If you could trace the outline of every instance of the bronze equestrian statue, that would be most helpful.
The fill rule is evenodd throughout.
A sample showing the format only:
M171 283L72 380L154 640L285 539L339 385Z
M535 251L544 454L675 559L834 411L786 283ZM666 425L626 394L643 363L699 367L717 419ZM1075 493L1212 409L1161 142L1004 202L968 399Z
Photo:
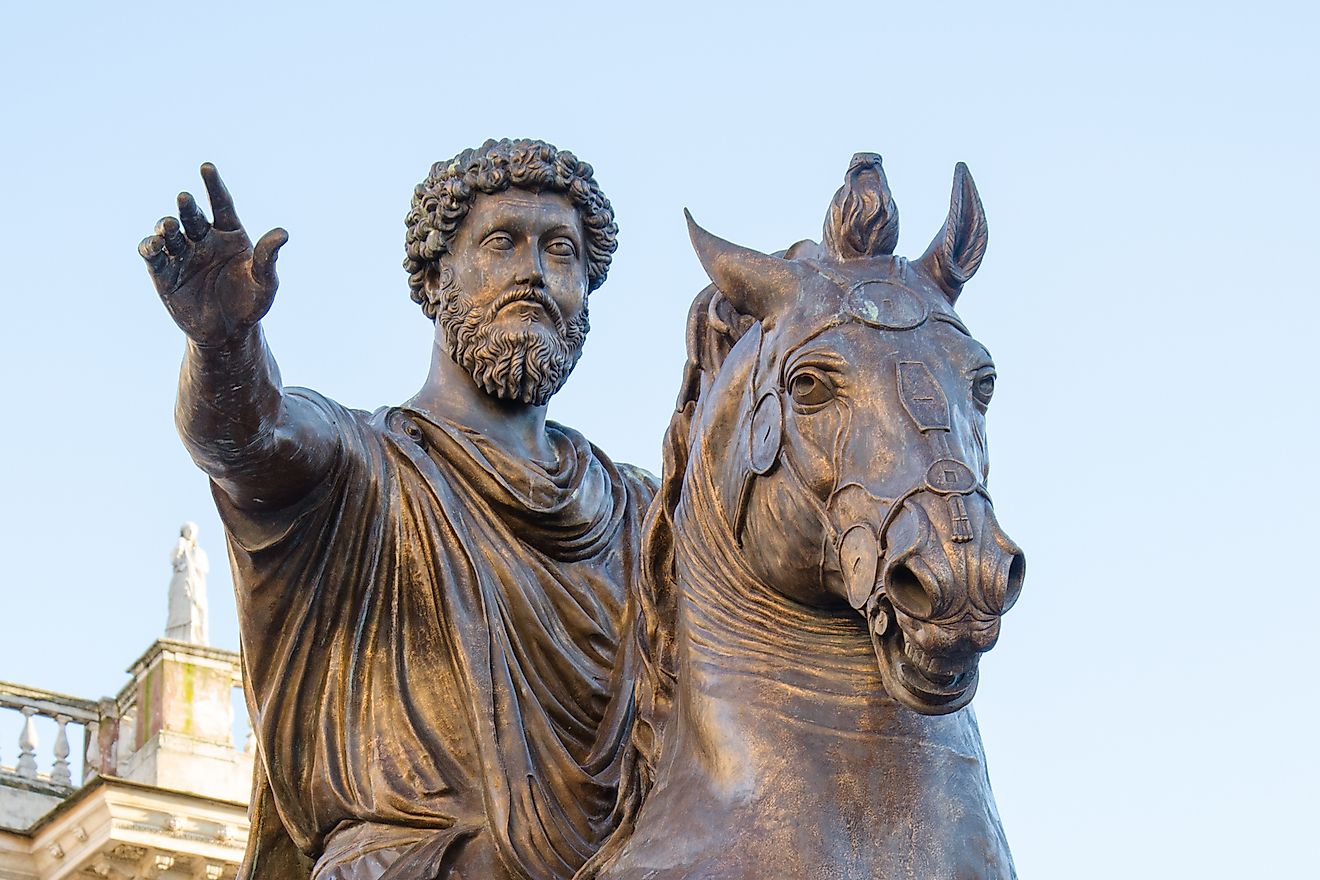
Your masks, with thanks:
M648 518L645 553L649 562L638 627L646 656L621 829L578 877L596 880L680 880L1013 878L1014 870L990 789L981 741L971 708L979 656L997 641L1000 618L1019 595L1024 557L995 521L986 485L985 413L996 381L993 362L952 308L985 253L987 225L967 167L958 165L947 223L916 262L893 255L899 219L877 155L858 154L829 210L822 243L800 242L781 256L769 256L720 240L689 221L694 248L714 284L698 297L690 315L687 365L677 410L667 436L661 490Z
M176 419L189 453L211 479L234 569L249 704L259 751L250 843L240 880L732 880L736 878L1013 878L1013 868L991 795L971 701L979 654L992 646L1023 581L1023 556L997 525L986 489L984 414L995 383L993 363L952 309L985 252L985 219L971 178L960 164L947 225L918 262L894 257L898 216L877 156L859 153L831 207L822 238L767 257L690 227L698 255L713 281L691 309L684 388L666 438L663 482L609 459L574 430L546 420L546 405L576 365L588 328L588 295L605 280L618 228L588 164L541 141L504 139L436 164L414 194L406 241L410 293L436 325L431 372L413 399L372 413L350 410L309 389L284 388L259 325L276 293L275 257L288 236L277 228L252 244L213 165L202 166L214 219L187 194L139 247L162 301L187 338Z

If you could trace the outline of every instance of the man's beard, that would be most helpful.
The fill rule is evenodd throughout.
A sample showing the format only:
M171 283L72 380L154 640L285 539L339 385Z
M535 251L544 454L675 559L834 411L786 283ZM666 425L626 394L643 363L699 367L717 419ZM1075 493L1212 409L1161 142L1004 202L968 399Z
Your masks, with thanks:
M496 398L538 406L544 405L563 385L579 359L589 325L587 306L570 322L566 322L558 305L545 294L533 288L522 288L509 291L484 309L480 308L454 283L445 290L442 307L437 316L452 359L471 374L477 386ZM553 333L530 329L497 327L494 320L507 304L528 299L539 304L555 326Z

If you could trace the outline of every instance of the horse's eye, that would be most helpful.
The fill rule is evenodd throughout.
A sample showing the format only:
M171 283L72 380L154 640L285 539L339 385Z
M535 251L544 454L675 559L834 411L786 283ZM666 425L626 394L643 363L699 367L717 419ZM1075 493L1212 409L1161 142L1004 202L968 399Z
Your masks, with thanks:
M993 372L987 372L981 374L974 378L973 383L973 395L977 401L984 405L988 405L994 392L996 377Z
M834 396L834 388L828 379L822 374L817 371L808 369L800 371L791 378L788 384L789 393L794 403L802 407L814 407L822 405L830 401Z

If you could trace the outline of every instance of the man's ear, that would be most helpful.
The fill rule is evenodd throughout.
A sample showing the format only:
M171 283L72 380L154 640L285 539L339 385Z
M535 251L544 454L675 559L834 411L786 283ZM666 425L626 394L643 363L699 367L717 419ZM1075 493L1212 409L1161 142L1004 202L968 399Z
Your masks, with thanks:
M452 285L453 273L447 261L448 255L443 254L425 270L423 281L423 290L428 303L438 312L445 292Z

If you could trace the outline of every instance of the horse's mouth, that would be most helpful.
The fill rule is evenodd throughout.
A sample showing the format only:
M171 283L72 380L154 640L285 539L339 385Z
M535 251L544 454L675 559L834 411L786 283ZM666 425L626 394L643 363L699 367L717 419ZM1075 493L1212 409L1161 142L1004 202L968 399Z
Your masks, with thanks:
M890 695L912 710L925 715L941 715L957 711L970 703L976 691L979 675L976 656L953 662L930 655L905 637L901 627L891 624L884 635L874 637L881 678Z

